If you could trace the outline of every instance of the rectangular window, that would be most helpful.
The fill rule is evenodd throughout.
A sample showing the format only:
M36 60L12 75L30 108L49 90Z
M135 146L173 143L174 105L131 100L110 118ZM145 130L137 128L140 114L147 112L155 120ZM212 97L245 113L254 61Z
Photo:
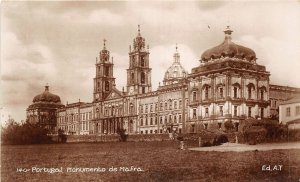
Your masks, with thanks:
M148 130L145 130L145 134L148 134Z
M196 117L196 109L193 109L193 119L197 118Z
M207 108L205 108L205 117L209 117L209 109Z
M145 112L146 113L148 113L148 105L146 105Z
M167 103L165 103L165 110L167 110Z
M181 122L182 118L180 114L179 117L179 122Z
M296 115L300 115L300 106L296 106Z
M197 97L196 95L197 95L195 91L193 93L193 99L192 97L193 101L196 101Z
M223 116L223 106L220 106L220 116Z
M151 103L150 108L150 112L153 112L153 105Z
M223 90L222 86L219 90L220 96L219 94L220 98L223 98Z
M177 101L174 101L174 109L177 109Z
M182 101L180 99L179 104L179 109L183 108L182 107Z
M234 116L237 116L237 106L234 106Z
M289 106L287 109L286 107L286 116L289 117L291 112L291 110Z
M153 118L151 116L150 121L150 125L153 125Z
M261 108L261 118L264 118L264 108Z
M160 103L160 109L162 112L163 108L163 103Z
M251 112L252 108L250 107L248 107L248 117L251 117L252 113Z
M152 134L152 130L150 130L150 134Z
M237 89L238 91L237 87L234 87L234 98L237 98Z
M141 134L143 134L143 131L140 131Z
M146 117L145 125L148 125L148 119Z

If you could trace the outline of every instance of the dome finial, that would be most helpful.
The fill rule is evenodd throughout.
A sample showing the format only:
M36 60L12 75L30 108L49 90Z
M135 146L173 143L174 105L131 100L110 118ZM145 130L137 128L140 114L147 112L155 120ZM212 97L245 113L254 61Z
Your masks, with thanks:
M103 44L104 46L103 48L105 51L106 47L106 41L108 40L104 39L103 40Z
M49 91L49 84L47 82L45 86L45 91Z
M178 52L178 46L176 42L176 53L175 51L173 58L174 56L174 62L176 63L180 62L180 56Z
M138 36L141 36L140 31L140 24L138 24Z
M225 35L225 40L231 40L231 33L234 31L231 30L229 24L224 31Z

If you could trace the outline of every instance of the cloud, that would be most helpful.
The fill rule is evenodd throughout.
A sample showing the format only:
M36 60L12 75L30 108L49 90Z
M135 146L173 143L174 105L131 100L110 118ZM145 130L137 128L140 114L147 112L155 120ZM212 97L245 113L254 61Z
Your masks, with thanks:
M93 85L93 79L95 75L95 60L103 46L102 39L107 39L107 47L114 58L114 75L116 79L117 88L121 90L126 84L126 70L128 66L128 47L137 33L137 25L141 23L141 32L150 46L150 65L152 69L152 79L153 91L158 86L158 82L162 82L165 71L172 63L175 50L175 44L178 43L182 66L190 73L192 68L198 66L201 54L206 50L221 43L225 39L222 31L229 23L234 31L232 36L234 42L253 49L257 55L259 64L265 65L271 73L271 83L294 86L300 86L300 80L298 72L300 53L300 38L298 34L300 28L299 15L300 2L210 2L194 1L182 2L176 1L136 2L128 1L126 2L6 2L2 4L1 19L1 102L19 120L25 118L25 108L32 102L32 98L44 90L44 85L48 82L50 86L50 91L60 96L63 103L81 100L88 102L92 101Z

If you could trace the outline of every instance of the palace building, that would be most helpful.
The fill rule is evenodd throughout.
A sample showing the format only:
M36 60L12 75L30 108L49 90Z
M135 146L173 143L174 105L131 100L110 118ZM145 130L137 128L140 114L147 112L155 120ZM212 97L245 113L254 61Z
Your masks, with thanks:
M96 59L93 97L93 101L88 103L79 101L71 104L61 105L59 97L49 93L49 86L44 93L34 98L33 104L28 107L27 114L29 121L45 123L45 119L38 113L45 107L37 103L47 103L50 115L55 117L46 122L52 128L56 125L56 130L61 129L67 134L83 135L94 134L98 135L115 134L121 129L125 129L128 134L149 134L174 132L181 133L193 133L205 129L215 128L219 129L224 128L224 123L232 122L237 130L240 121L249 118L263 118L278 114L276 102L280 102L300 93L300 89L289 87L284 87L270 84L270 74L265 67L257 62L256 54L252 49L236 44L232 40L232 31L228 26L224 32L225 36L223 43L204 52L200 59L200 66L193 68L189 74L181 64L181 60L177 45L173 57L173 63L166 71L163 79L157 90L152 91L151 76L152 70L149 66L149 48L141 34L139 26L137 35L133 40L133 44L129 49L129 66L127 70L127 82L126 89L118 90L115 83L113 58L106 46L106 39L102 49Z

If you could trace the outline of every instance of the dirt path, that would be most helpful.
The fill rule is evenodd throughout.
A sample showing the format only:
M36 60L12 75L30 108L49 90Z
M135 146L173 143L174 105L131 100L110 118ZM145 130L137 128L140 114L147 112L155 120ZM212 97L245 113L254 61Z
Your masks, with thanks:
M263 151L279 149L300 149L300 142L292 142L288 143L269 143L265 144L249 145L245 144L227 143L222 144L224 145L208 147L203 147L189 148L189 150L200 151L218 151L222 152L231 151L241 152L246 151L251 151L256 150Z

